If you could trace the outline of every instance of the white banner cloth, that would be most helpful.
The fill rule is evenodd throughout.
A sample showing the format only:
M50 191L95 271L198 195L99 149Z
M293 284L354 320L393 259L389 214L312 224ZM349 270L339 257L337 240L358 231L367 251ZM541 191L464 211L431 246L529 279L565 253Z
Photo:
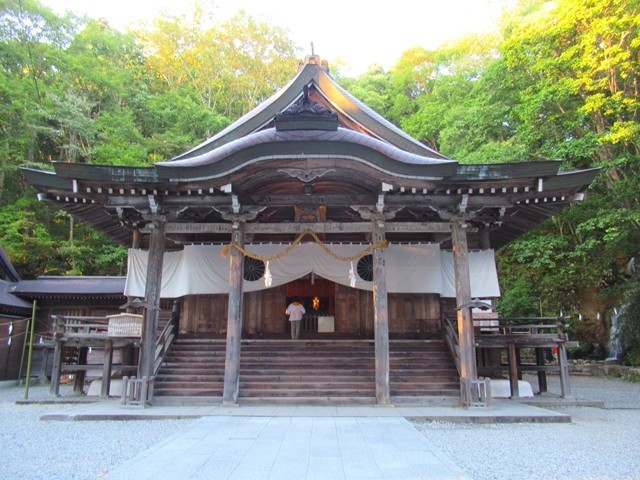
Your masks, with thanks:
M455 297L455 288L452 253L439 250L439 245L399 245L391 244L384 250L386 271L387 291L391 293L436 293L446 297ZM181 251L164 253L161 298L175 298L187 295L228 293L229 258L221 256L222 245L208 245L204 246L187 246ZM269 263L272 279L272 287L283 285L312 272L321 277L346 286L350 284L349 274L350 262L341 261L325 252L317 243L304 243L296 246L286 255ZM477 252L469 252L472 297L499 297L499 290L493 249ZM148 251L129 249L128 270L124 293L128 296L144 297L145 291ZM261 257L273 256L285 249L287 245L275 244L245 245L246 251ZM346 257L361 253L367 245L327 244L328 248L336 255ZM254 281L244 281L243 291L255 291L265 289L264 278ZM372 291L373 283L361 279L356 273L356 288ZM357 270L357 260L352 264Z

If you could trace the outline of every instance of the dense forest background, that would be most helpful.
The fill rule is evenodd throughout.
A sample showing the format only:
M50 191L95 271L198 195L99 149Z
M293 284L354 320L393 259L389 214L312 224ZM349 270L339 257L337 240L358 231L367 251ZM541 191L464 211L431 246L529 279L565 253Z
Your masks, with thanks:
M599 167L603 170L583 202L569 208L529 234L498 252L502 296L498 306L502 316L571 315L571 336L582 341L584 355L605 355L611 321L620 321L627 362L640 365L640 288L634 261L639 252L640 202L640 123L640 0L522 0L514 10L504 13L499 30L490 35L465 37L431 51L418 47L407 50L389 71L375 66L357 78L342 76L339 67L331 71L340 84L376 111L422 142L461 162L481 163L560 159L568 169ZM189 17L162 18L124 34L98 19L58 16L35 0L0 0L0 243L24 279L44 275L124 275L127 251L38 199L19 173L22 166L50 170L52 161L131 165L147 165L170 158L205 140L278 90L292 77L303 54L281 28L256 20L244 11L222 23L198 5Z

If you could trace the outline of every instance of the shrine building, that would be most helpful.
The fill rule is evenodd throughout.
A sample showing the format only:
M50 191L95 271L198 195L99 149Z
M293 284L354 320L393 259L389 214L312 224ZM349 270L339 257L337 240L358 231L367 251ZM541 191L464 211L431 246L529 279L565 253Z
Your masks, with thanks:
M313 54L300 63L298 73L283 89L219 133L185 153L146 168L54 162L54 172L24 169L28 181L37 189L41 200L50 202L130 250L124 293L143 315L137 375L155 379L155 397L202 397L231 406L245 400L360 401L384 405L405 402L410 398L453 400L467 406L477 401L478 363L484 365L477 345L474 311L500 297L494 251L534 228L567 205L580 200L598 170L560 171L560 161L464 164L440 154L400 130L341 88L329 75L326 63ZM285 308L296 297L306 308L300 340L291 340ZM158 358L158 339L170 316L176 329ZM202 353L208 355L197 372L190 369ZM300 367L285 363L294 356Z

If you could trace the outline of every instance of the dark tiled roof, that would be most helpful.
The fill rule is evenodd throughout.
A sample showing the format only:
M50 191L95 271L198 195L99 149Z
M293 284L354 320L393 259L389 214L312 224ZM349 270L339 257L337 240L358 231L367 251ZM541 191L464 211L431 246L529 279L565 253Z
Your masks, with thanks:
M15 313L26 314L32 309L32 305L28 302L10 293L11 284L0 279L0 312L9 313Z
M13 294L23 298L30 298L64 296L77 297L77 296L88 297L119 297L123 295L126 277L41 277L35 280L23 280L13 285L10 290Z

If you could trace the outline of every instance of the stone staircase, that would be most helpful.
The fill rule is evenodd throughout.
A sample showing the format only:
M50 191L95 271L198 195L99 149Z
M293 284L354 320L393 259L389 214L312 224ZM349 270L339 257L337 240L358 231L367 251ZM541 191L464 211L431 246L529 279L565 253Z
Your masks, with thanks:
M315 340L294 342L290 340L243 340L241 350L240 383L239 403L353 404L375 404L375 381L374 342L361 340ZM222 401L226 340L182 336L175 341L167 355L156 377L154 391L154 404L210 404ZM417 341L390 341L390 389L393 403L408 404L415 403L458 404L460 399L458 376L452 358L441 340Z

